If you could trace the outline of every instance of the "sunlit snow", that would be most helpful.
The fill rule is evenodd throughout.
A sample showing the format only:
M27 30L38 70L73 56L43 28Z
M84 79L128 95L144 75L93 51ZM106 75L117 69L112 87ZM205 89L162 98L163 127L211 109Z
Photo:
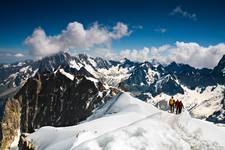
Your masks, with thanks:
M138 99L132 97L126 93L121 93L115 97L100 108L88 119L82 123L76 126L56 128L52 127L43 127L31 134L27 137L30 142L34 144L37 149L42 150L46 149L51 150L104 150L189 150L193 149L212 150L220 150L225 149L225 130L211 123L204 121L192 118L187 111L182 112L182 114L178 115L159 110L151 104L146 103Z

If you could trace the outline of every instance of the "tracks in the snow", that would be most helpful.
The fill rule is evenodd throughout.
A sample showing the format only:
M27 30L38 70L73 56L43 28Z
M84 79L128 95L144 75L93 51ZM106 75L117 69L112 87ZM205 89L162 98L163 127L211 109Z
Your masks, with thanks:
M91 141L97 138L104 137L106 134L115 132L119 130L121 130L134 125L141 122L151 118L155 116L163 114L161 113L163 112L159 112L152 114L140 119L135 121L131 123L115 129L107 132L101 135L88 140L81 143L77 145L78 148L78 146Z
M225 148L219 145L218 143L210 141L205 140L201 138L201 129L197 130L193 132L188 132L184 125L182 125L180 118L180 116L174 116L171 120L171 126L182 139L190 145L191 150L224 150Z

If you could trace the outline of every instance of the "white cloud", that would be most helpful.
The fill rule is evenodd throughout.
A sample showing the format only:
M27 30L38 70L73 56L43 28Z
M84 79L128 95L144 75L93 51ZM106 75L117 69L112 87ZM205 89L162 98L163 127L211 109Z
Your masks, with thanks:
M91 56L96 57L101 57L110 60L121 60L125 58L129 59L133 61L137 61L139 62L146 61L150 60L150 49L146 47L142 48L144 49L125 49L120 51L116 51L110 48L94 48L88 51L85 51L85 53ZM75 50L77 51L73 51L69 52L72 53L74 55L81 53L84 53L84 51Z
M95 48L97 49L93 50L91 55L93 56L106 58L107 59L118 59L118 57L117 53L112 50L113 49L103 48Z
M18 58L25 57L25 55L21 53L16 53L14 56Z
M165 63L169 63L173 61L180 63L188 64L195 67L200 68L206 67L208 68L212 68L216 66L219 61L225 53L225 44L221 43L216 45L211 45L207 47L201 46L197 43L191 42L190 43L180 42L177 41L175 45L176 46L168 45L164 45L157 48L151 48L151 57Z
M158 32L163 33L167 32L167 29L165 28L160 28L162 27L155 29L154 31Z
M173 15L177 15L175 14L181 15L186 18L188 18L195 21L197 20L197 15L194 13L190 13L186 11L185 11L180 7L182 6L178 6L174 9L173 10L170 14Z
M128 26L125 24L121 22L119 22L116 24L117 25L113 27L113 32L110 33L111 37L111 38L115 39L119 39L126 35L128 35L132 32L130 31L128 31Z
M145 47L141 49L126 49L119 51L114 51L110 45L111 41L127 36L131 33L128 28L124 23L118 22L115 26L110 29L100 25L96 23L89 27L85 29L83 25L77 22L73 22L68 24L67 28L57 35L52 36L48 36L43 29L39 28L35 29L32 35L26 38L25 42L31 49L31 54L35 56L45 56L53 54L68 49L75 49L76 53L87 53L93 56L98 56L103 57L109 59L113 59L117 60L121 59L126 58L130 59L134 61L143 61L155 59L163 63L169 63L173 61L180 63L188 64L195 67L201 68L205 67L209 68L213 68L218 62L225 53L225 43L215 44L217 45L202 46L197 43L193 42L186 43L177 41L173 46L168 44L157 47ZM14 57L22 58L22 55L18 54L14 54ZM85 48L88 51L84 51Z
M27 59L32 59L27 55L26 51L22 50L14 49L4 49L0 48L0 63L10 63L20 61Z
M202 46L197 43L191 42L188 43L182 42L177 41L174 45L167 44L159 46L160 47L145 47L141 49L125 49L117 52L111 49L105 48L97 48L86 52L92 56L97 56L102 57L107 59L120 60L126 58L130 59L130 60L142 62L145 61L150 61L154 59L162 63L166 63L166 64L170 63L174 61L178 63L188 64L194 67L201 68L211 68L215 67L218 63L219 61L225 53L225 45L224 43L216 44L217 45Z
M134 61L138 61L140 62L153 60L154 59L162 63L166 63L166 64L170 63L174 61L178 63L188 64L194 67L201 68L211 68L215 67L218 63L219 61L225 53L225 44L223 43L219 43L221 44L206 46L208 47L201 46L197 43L192 42L188 43L176 41L175 45L171 45L167 44L157 47L145 47L142 49L126 49L119 51L121 52L116 52L110 49L104 48L98 48L91 51L88 53L92 56L97 56L109 59L117 60L121 60L122 59L127 58Z
M57 35L51 36L46 35L45 31L41 28L36 28L31 36L27 37L25 41L25 44L29 46L30 50L30 53L35 56L45 56L50 55L56 53L60 51L64 51L68 49L88 49L93 47L97 45L110 45L111 41L119 39L125 36L127 36L131 33L128 29L127 25L121 22L118 22L111 30L103 26L101 26L97 23L94 23L93 25L86 29L84 28L83 24L82 24L78 22L73 22L68 24L67 28Z
M146 47L143 47L145 48L139 50L133 49L134 50L127 49L120 51L120 53L118 55L120 59L122 59L126 58L130 59L134 61L140 61L140 62L149 60L150 59L149 55L150 57L150 49Z
M100 57L110 60L119 60L118 55L118 53L117 53L109 47L110 48L100 47L94 47L96 48L91 48L93 49L86 51L80 50L76 49L78 50L72 50L68 52L73 55L82 54L87 54L93 57Z

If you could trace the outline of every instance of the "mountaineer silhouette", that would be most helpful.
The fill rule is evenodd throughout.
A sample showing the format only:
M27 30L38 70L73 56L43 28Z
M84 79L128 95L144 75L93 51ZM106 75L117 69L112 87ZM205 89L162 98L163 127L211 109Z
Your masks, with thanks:
M174 111L174 109L175 101L173 97L174 96L172 96L169 101L170 111L172 114Z
M176 110L176 114L180 114L181 113L184 106L183 105L182 101L180 101L177 99L175 103Z

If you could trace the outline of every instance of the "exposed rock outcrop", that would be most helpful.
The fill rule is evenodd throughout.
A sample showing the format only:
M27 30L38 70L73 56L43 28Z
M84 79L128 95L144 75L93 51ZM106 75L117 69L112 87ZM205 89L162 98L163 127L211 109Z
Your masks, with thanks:
M68 126L76 124L84 119L89 116L97 104L101 102L102 98L106 95L106 90L101 82L94 82L82 75L75 75L73 81L59 72L47 74L38 74L34 77L29 79L22 89L16 94L15 98L19 100L22 106L21 113L21 131L29 133L42 126L48 126L46 125L55 126Z
M5 150L8 149L8 148L13 141L16 136L17 136L18 132L17 132L20 126L20 109L21 109L19 101L15 99L10 99L6 101L4 115L2 121L0 125L0 148L1 150Z

